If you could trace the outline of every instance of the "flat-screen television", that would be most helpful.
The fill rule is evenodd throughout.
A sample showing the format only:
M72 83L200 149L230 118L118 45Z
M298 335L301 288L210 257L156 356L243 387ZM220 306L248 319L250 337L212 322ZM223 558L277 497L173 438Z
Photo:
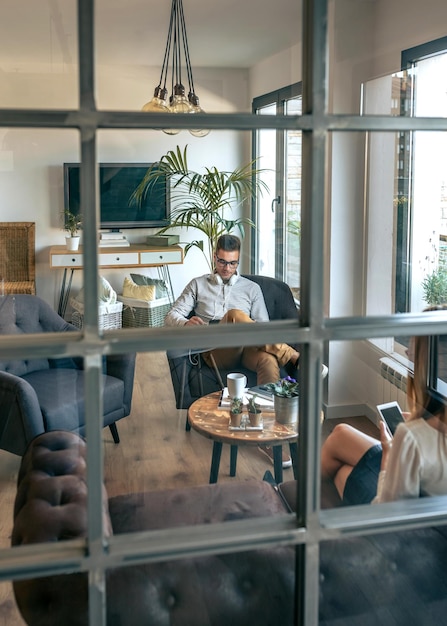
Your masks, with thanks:
M159 180L151 186L141 205L130 202L130 197L140 183L151 163L101 163L99 167L100 223L100 228L116 230L120 229L161 227L169 224L170 201L169 184L165 178ZM80 201L80 163L64 163L64 207L74 214L83 213Z

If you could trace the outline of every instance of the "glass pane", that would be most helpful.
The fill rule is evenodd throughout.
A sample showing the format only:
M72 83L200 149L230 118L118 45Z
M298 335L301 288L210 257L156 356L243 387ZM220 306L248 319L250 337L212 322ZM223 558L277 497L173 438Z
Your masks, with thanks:
M447 201L445 169L442 165L442 156L446 148L447 134L440 132L419 132L370 133L368 141L369 161L368 199L370 219L369 242L369 258L373 257L378 243L377 228L393 235L394 247L392 254L395 264L393 284L393 309L397 312L420 311L427 305L443 302L447 296L444 286L445 280L444 254L446 235L444 212ZM369 81L364 90L364 113L387 113L420 116L442 116L447 112L446 85L440 88L438 74L446 63L447 55L440 55L418 63L412 70ZM368 311L373 312L371 306L383 306L383 300L379 300L373 296ZM375 267L380 274L380 268L376 262ZM388 223L388 228L384 231L384 223ZM393 249L388 245L388 254ZM382 263L387 255L381 257ZM383 251L383 240L380 244Z
M2 60L2 87L0 95L0 108L71 109L78 107L78 77L77 14L77 3L73 0L62 2L47 2L43 0L37 0L24 6L13 2L4 2L2 6L2 18L0 24L0 52ZM26 14L26 25L24 21L24 10Z
M361 96L360 85L373 78L387 74L391 71L403 69L401 65L403 52L416 42L422 47L427 44L428 54L432 54L434 40L442 36L436 28L436 24L445 20L445 8L437 0L431 4L430 17L424 21L421 13L407 13L399 15L401 27L398 32L392 29L391 25L398 16L400 7L389 4L384 8L375 3L364 3L357 5L354 14L349 3L334 3L330 8L329 35L332 47L329 57L329 110L335 114L346 114L357 115L361 104ZM421 19L425 24L421 32ZM440 93L441 101L446 97ZM441 114L445 118L445 112Z
M447 72L447 54L445 51L432 57L418 61L415 65L415 83L414 106L414 115L424 117L447 117L447 80L446 76Z
M285 149L286 161L286 188L285 192L286 200L286 213L285 217L286 229L286 240L285 244L286 254L285 280L293 290L295 296L299 299L300 271L300 246L301 224L301 177L302 135L301 131L287 131L286 136L286 145ZM286 115L300 115L302 111L302 97L286 100Z
M277 164L276 159L277 152L276 147L276 131L266 129L258 132L258 141L257 146L259 161L259 168L264 170L260 176L268 187L269 193L265 192L262 196L258 196L258 217L257 221L258 233L258 258L257 265L261 274L268 276L275 277L275 268L276 244L280 238L276 233L277 192L276 187ZM277 110L276 103L262 108L257 112L261 115L275 115Z
M50 248L59 245L65 252L64 214L64 189L63 166L64 159L79 160L79 134L76 130L5 128L0 133L2 140L0 155L0 201L2 205L2 220L4 237L1 248L0 275L6 293L36 293L53 308L57 309L57 301L64 271L50 263ZM27 283L33 283L32 289Z
M251 110L252 97L300 80L300 62L291 59L301 53L301 4L293 0L278 0L277 4L267 3L260 12L254 12L249 4L243 3L235 14L224 3L216 5L213 12L193 3L183 2L187 40L191 66L193 87L203 109L208 113L231 113ZM98 82L97 101L99 109L128 110L140 110L153 96L155 87L166 85L162 68L170 19L170 2L163 2L155 7L150 5L138 6L138 10L130 10L123 1L99 0L95 4L95 48L96 73ZM180 46L180 75L172 75L172 49L169 58L166 86L168 102L173 91L172 85L178 82L183 84L187 97L190 90L190 84L183 47Z
M447 146L447 133L428 133L416 132L414 136L413 182L411 211L412 227L412 235L410 251L411 265L411 311L417 311L427 305L444 303L447 297L447 285L443 285L447 281L445 252L447 234L445 216L447 201L447 174L442 162Z
M433 623L442 622L445 609L444 601L446 590L444 585L439 586L444 566L444 551L439 547L445 544L445 529L440 527L363 536L340 541L322 542L320 549L321 560L320 611L319 618L321 623L368 624L377 624L389 621L396 624L413 623L423 623L428 614ZM420 579L421 561L430 562L427 579L422 588ZM415 551L420 555L418 559L413 558Z
M109 571L107 575L107 611L119 623L156 623L163 605L165 613L170 614L172 620L182 624L209 624L222 625L239 621L243 610L243 623L275 624L280 616L282 623L292 624L294 612L295 554L293 547L289 547L216 555L205 557L142 565ZM166 519L166 526L180 525L181 514L188 520L192 507L185 506L182 512L176 502L170 503L173 509ZM154 510L149 515L150 500L146 503L139 501L138 525L145 527L144 522L154 518ZM204 507L196 502L195 520L200 519ZM220 506L216 501L213 505L213 515L218 518ZM141 601L147 595L148 584L151 590L149 603ZM126 515L128 526L135 526L135 522ZM136 602L128 603L129 594L137 598ZM158 513L163 507L158 501L155 508ZM231 504L228 515L235 511Z

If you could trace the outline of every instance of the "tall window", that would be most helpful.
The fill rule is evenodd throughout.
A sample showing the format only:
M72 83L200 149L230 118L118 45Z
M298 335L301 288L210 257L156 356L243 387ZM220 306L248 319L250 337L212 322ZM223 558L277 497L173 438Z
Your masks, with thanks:
M368 137L368 254L370 265L368 272L367 313L419 312L428 305L444 302L447 298L447 169L444 164L447 150L447 134L440 131L404 131L393 133L377 133ZM447 113L447 37L402 52L402 71L369 81L364 86L363 114L380 113L410 117L445 117Z
M444 162L447 151L447 137L444 132L411 132L400 133L397 153L398 193L396 197L400 230L409 233L409 240L402 239L397 242L396 254L400 264L396 264L396 311L417 311L429 304L441 303L447 299L447 264L446 260L447 238L447 170ZM402 95L409 101L405 111L409 116L426 117L445 117L447 113L447 37L434 42L404 51L402 55L402 67L408 74L407 87ZM408 268L408 276L402 272L402 267Z
M298 295L300 279L299 257L300 253L301 209L301 145L302 135L301 131L278 131L271 129L262 129L256 133L255 154L259 161L259 167L264 171L260 174L271 192L258 199L254 220L257 224L256 261L256 271L263 274L285 280ZM302 110L301 83L297 83L257 98L253 102L253 112L259 115L300 115Z

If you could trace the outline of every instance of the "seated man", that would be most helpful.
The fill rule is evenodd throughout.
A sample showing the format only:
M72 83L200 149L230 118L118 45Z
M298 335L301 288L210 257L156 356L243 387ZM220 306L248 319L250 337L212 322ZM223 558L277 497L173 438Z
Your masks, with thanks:
M241 245L239 238L233 235L225 234L218 239L214 258L215 269L214 273L201 276L190 281L165 318L165 324L172 326L188 326L208 324L212 322L227 323L240 323L267 322L269 318L261 289L259 285L241 276L238 272ZM289 345L281 343L264 345L216 349L211 352L218 366L227 368L236 367L240 364L257 374L257 385L277 381L280 377L280 367L284 367L291 377L296 378L299 357L299 353ZM290 467L292 461L288 457L283 459L283 467ZM268 448L261 449L273 460L272 450ZM205 361L210 364L209 354L204 354Z

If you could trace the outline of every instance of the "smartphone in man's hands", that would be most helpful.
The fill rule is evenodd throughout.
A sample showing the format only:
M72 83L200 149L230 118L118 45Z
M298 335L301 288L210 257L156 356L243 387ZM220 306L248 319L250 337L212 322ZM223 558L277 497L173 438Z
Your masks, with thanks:
M394 436L395 431L399 423L404 422L404 417L401 409L397 401L393 401L391 402L377 405L377 409L379 413L380 417L384 422L391 436Z

